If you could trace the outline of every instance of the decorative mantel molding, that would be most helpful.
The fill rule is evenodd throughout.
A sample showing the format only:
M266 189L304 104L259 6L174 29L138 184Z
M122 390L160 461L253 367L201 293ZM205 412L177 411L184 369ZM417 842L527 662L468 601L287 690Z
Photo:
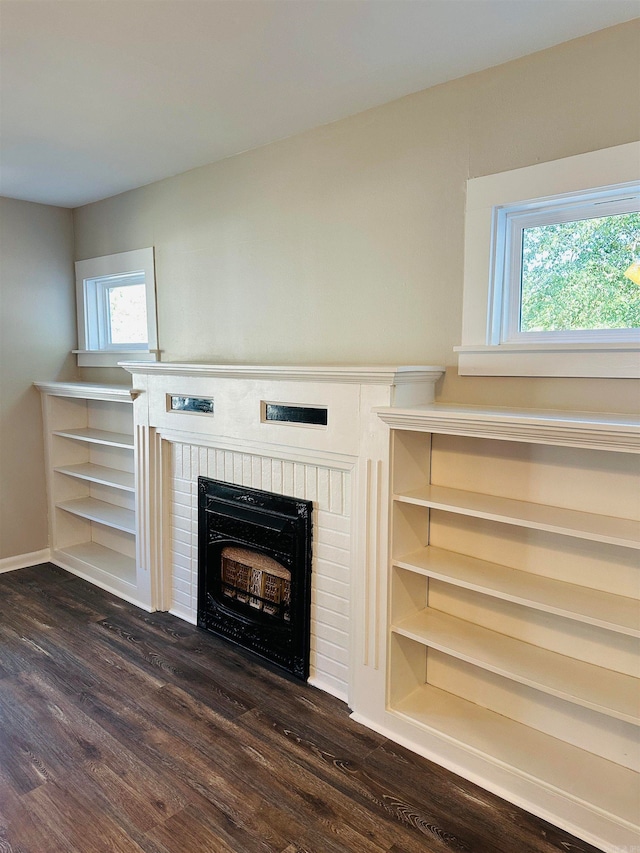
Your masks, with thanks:
M444 375L444 367L430 365L408 366L378 366L286 365L216 364L184 364L176 362L146 362L124 361L119 365L132 374L154 376L182 376L191 378L232 379L244 379L271 382L318 382L343 385L380 385L396 389L393 396L396 405L413 405L434 402L436 382Z
M640 423L638 418L630 415L567 412L547 410L507 409L437 404L413 408L382 407L375 410L380 418L392 428L438 433L442 433L543 444L548 444L614 451L640 453Z
M153 362L121 362L120 366L131 373L161 375L203 376L220 378L297 381L361 384L402 385L413 383L428 383L434 385L444 373L444 368L439 366L292 366L283 365L272 366L229 364L218 365L194 363L154 363Z

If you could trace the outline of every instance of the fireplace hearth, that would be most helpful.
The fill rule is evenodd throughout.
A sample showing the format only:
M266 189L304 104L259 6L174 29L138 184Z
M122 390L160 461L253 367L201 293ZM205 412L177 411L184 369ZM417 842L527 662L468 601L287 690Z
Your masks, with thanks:
M197 625L251 651L302 679L309 676L312 502L202 477L198 477L198 530L199 548Z

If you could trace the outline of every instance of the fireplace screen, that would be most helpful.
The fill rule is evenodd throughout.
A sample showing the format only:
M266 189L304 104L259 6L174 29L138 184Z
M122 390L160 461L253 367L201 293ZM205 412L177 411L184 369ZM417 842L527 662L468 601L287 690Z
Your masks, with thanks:
M291 573L271 558L245 548L226 546L221 551L221 583L223 596L247 604L255 609L285 621L290 622L291 586Z
M311 546L311 502L230 484L201 477L199 481L199 516L198 625L245 647L303 679L308 678L310 631Z

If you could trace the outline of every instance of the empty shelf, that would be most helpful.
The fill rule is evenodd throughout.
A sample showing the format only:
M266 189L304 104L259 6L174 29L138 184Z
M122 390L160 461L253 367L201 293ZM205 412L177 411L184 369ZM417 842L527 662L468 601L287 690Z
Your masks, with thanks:
M572 799L595 806L598 812L608 812L635 830L640 790L638 775L631 770L444 691L429 685L421 685L392 706L392 710L424 728L504 766L515 767L528 777L541 780L546 786L561 792Z
M136 563L135 559L122 554L95 542L87 542L59 549L58 553L64 557L70 557L86 565L87 570L91 571L94 569L112 576L118 580L130 584L135 588L136 580Z
M54 469L56 472L87 481L131 492L135 492L135 481L134 474L127 472L90 463L79 464L66 466L61 466Z
M134 439L132 435L90 428L81 428L77 429L55 430L53 434L59 436L84 442L133 449L134 445Z
M394 559L394 565L430 577L487 595L636 637L640 637L640 602L631 598L537 575L431 546Z
M479 667L567 701L639 726L640 684L638 679L530 644L436 610L426 608L404 619L393 627L394 632Z
M529 528L640 549L640 522L530 502L439 486L426 486L419 489L394 496L397 501Z
M58 503L57 507L73 514L118 530L135 535L135 512L131 510L89 497L85 497Z

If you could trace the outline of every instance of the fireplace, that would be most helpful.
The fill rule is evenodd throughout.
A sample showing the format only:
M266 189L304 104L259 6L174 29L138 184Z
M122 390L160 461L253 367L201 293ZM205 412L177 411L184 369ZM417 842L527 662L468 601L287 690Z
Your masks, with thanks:
M389 434L374 411L382 406L408 407L431 404L442 367L216 365L139 362L125 365L133 377L138 501L137 591L129 584L128 595L151 609L165 610L194 625L198 623L199 593L198 480L200 476L313 501L313 565L311 589L309 683L341 699L365 719L384 684L386 597L387 522L386 518ZM220 597L218 606L232 611L230 596ZM377 721L386 725L385 711Z
M302 679L307 679L309 674L311 567L311 502L203 477L198 477L198 625L251 651Z

